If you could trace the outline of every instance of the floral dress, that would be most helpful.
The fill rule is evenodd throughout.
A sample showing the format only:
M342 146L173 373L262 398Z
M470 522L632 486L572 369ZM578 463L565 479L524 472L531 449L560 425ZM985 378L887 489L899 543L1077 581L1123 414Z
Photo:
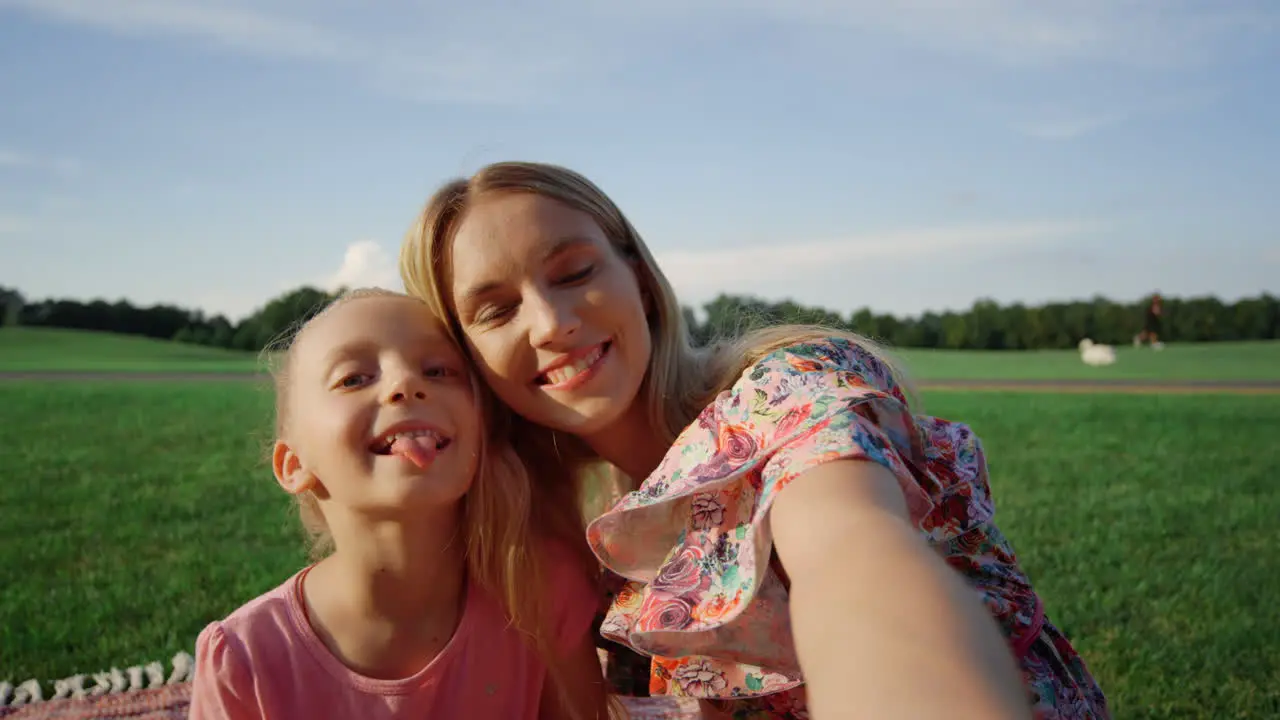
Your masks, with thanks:
M804 471L830 460L858 458L882 464L896 476L904 493L912 522L981 596L1001 626L1020 664L1038 720L1078 720L1109 717L1105 697L1070 642L1045 616L1043 604L1020 569L1010 543L992 522L994 509L981 442L965 425L913 414L887 366L860 346L840 338L783 347L750 367L682 432L660 465L638 489L588 526L588 541L604 566L629 581L616 595L600 628L601 635L651 657L650 693L701 697L737 718L807 718L802 676L794 650L788 607L788 585L775 556L766 516L779 491Z

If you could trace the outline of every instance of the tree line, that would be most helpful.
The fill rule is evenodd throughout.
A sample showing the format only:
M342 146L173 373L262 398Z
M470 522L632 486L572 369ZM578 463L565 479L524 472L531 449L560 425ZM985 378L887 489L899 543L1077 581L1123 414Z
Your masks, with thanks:
M877 313L865 308L846 315L826 309L748 296L723 294L703 306L701 317L691 308L683 309L696 343L731 336L755 326L784 322L815 323L851 330L898 347L958 349L1012 350L1073 348L1084 336L1108 344L1129 343L1141 328L1149 299L1125 303L1102 298L1030 306L1019 304L1004 305L982 298L965 311L927 312L910 318ZM136 306L126 301L51 299L28 302L17 289L0 287L0 320L2 324L115 332L245 351L259 351L340 293L304 286L274 298L246 318L234 323L224 316L168 305ZM1164 298L1161 340L1168 342L1201 342L1280 339L1280 300L1268 293L1227 303L1215 297Z

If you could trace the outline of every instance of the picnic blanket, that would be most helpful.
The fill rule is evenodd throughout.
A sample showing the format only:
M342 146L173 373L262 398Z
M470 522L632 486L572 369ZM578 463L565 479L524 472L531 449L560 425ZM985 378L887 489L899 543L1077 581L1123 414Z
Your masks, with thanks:
M194 658L186 653L178 653L172 660L172 671L166 675L160 663L71 677L55 681L52 694L46 699L45 688L33 679L16 686L0 682L0 719L12 720L187 720L191 694L191 674L194 669ZM701 717L696 701L685 698L658 697L654 698L620 697L632 720L695 720Z
M160 688L146 688L90 698L51 700L14 707L0 707L0 717L9 720L187 720L191 683L185 682ZM697 704L686 699L663 697L654 698L624 697L620 700L626 707L631 720L695 720L701 717Z

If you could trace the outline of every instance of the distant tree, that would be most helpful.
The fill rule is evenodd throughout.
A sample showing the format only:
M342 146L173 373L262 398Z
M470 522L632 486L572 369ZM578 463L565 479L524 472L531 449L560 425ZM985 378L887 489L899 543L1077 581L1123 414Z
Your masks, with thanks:
M689 333L692 344L699 347L707 344L710 340L709 334L705 325L699 322L693 309L688 307L682 307L681 310L684 321Z
M845 317L825 308L803 305L788 299L772 301L753 296L722 294L702 306L700 314L688 306L681 309L694 343L702 345L720 338L732 338L754 328L777 323L812 323L851 330L897 347L969 349L1071 349L1085 336L1104 343L1127 343L1140 330L1145 301L1117 302L1101 297L1031 306L1016 303L1005 307L990 299L980 299L965 311L927 312L915 317L898 317L862 308ZM305 286L278 296L235 325L222 316L207 317L203 312L166 305L138 307L126 301L47 299L27 302L16 290L0 287L0 321L10 324L112 331L257 352L304 321L339 294ZM1162 339L1171 342L1280 339L1280 303L1274 295L1266 294L1229 303L1213 297L1165 298Z
M966 319L965 347L989 350L1008 349L1009 336L1007 322L1010 316L992 299L978 299L970 310Z
M211 330L208 343L213 346L225 348L230 348L234 337L235 329L225 316L217 315L208 323Z
M245 351L255 351L263 349L259 346L256 347L260 333L256 321L252 318L247 318L235 328L230 345L230 349Z
M330 293L310 286L305 286L276 297L243 321L237 329L233 337L233 344L239 349L260 351L275 341L282 339L339 295L341 290Z
M0 326L14 326L20 324L21 317L25 302L23 296L18 290L0 286Z

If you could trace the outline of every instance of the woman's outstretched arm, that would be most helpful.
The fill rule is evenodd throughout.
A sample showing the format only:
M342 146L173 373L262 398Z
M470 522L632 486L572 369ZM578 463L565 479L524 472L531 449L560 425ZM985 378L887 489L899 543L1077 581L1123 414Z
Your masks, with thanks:
M929 546L909 521L905 500L896 478L880 464L861 460L836 460L805 471L781 490L770 511L775 547L791 583L791 615L797 653L805 677L810 709L815 720L846 718L948 718L952 720L1028 720L1031 716L1028 698L1012 654L1000 630L977 595Z

